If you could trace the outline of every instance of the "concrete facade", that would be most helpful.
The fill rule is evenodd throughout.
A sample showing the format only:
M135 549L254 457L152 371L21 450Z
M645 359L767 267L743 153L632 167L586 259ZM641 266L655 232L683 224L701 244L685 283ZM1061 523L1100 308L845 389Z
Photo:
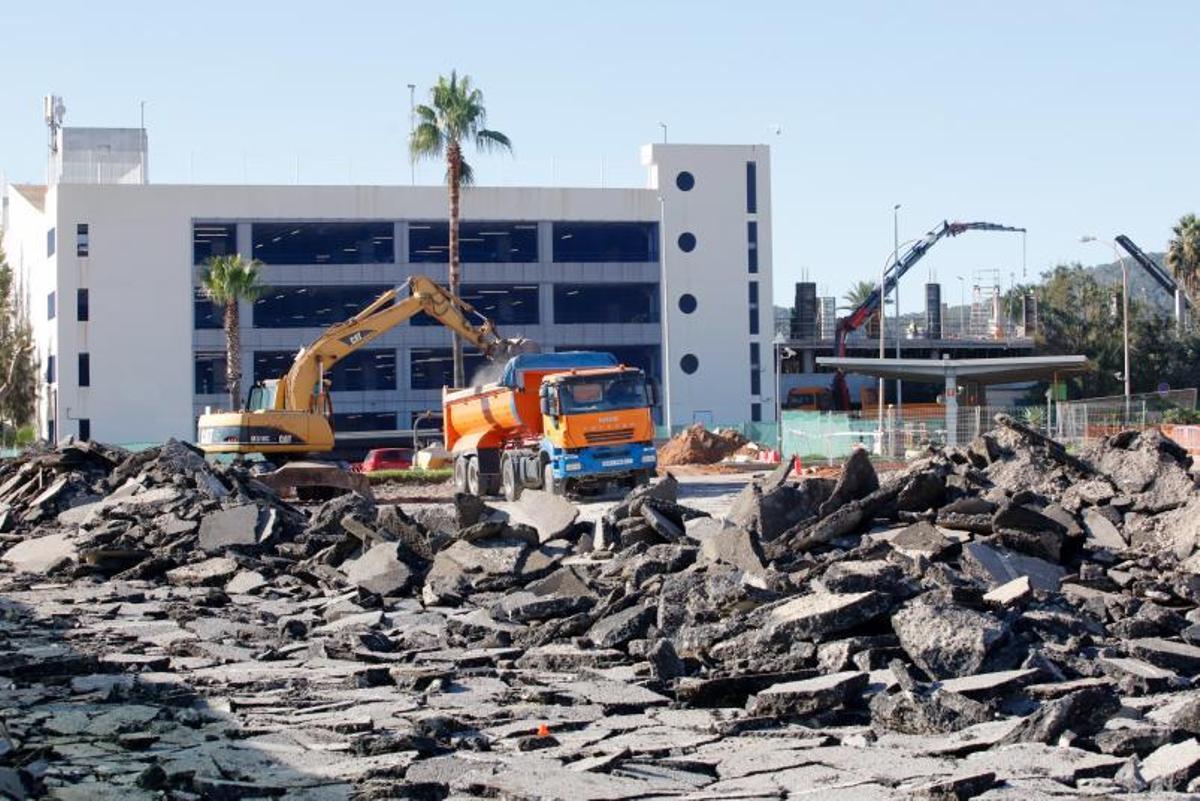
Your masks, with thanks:
M206 407L228 406L223 393L197 393L196 354L224 351L223 332L196 326L194 297L200 271L192 256L196 223L234 224L237 250L251 257L253 225L283 222L388 221L394 234L394 259L384 264L267 264L263 281L272 288L397 285L416 272L445 282L447 269L444 263L412 263L407 245L410 225L446 219L446 189L438 186L217 186L66 182L8 187L3 244L29 302L45 379L39 403L39 425L43 436L87 433L100 440L122 443L152 442L171 436L193 440L195 416ZM538 286L538 324L500 327L503 335L527 335L544 347L639 348L655 357L672 423L730 423L773 418L769 153L764 146L653 145L642 152L649 176L646 189L474 188L463 193L463 221L524 221L538 226L538 257L530 263L463 263L464 283ZM396 388L332 393L337 412L396 411L398 428L407 428L412 414L440 407L440 390L409 388L413 348L449 347L449 333L440 327L402 324L370 346L395 350ZM554 260L553 225L566 221L654 223L661 237L657 261L580 263ZM553 311L556 284L657 284L662 320L596 324L556 323ZM244 388L252 383L255 351L293 351L317 336L323 327L255 328L251 306L241 308ZM747 271L747 221L758 224L757 273ZM747 213L747 162L755 163L756 211ZM757 331L750 321L750 281L757 283ZM751 379L751 342L759 344L759 379ZM87 321L78 320L77 300L81 289L87 292ZM679 310L681 293L693 295L697 307L689 314ZM80 354L86 354L91 380L80 386ZM685 170L694 176L694 187L682 191L676 177ZM693 235L696 246L682 251L681 234ZM86 225L85 247L80 249L80 225Z

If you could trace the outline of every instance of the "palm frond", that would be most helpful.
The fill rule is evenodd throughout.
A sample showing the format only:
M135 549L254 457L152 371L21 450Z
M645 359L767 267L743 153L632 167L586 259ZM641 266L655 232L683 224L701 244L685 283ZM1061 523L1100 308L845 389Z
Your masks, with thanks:
M266 288L261 282L260 275L261 263L256 260L246 260L239 253L235 255L212 257L205 263L201 276L201 288L205 295L216 304L225 304L242 300L252 301L260 297Z
M492 152L498 150L505 150L511 152L512 148L511 142L507 136L500 132L488 129L481 129L476 132L475 139L476 147L483 152Z

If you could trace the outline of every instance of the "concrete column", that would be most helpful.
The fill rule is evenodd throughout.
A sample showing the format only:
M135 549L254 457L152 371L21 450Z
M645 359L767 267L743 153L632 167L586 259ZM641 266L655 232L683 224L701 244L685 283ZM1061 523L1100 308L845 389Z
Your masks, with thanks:
M398 221L393 223L394 258L393 263L397 265L403 265L408 263L408 255L409 251L408 242L408 224L404 221Z
M538 295L539 311L539 324L544 332L554 331L553 302L554 284L548 282L538 283L539 289ZM540 343L545 351L552 350L552 344L563 344L557 342L557 337L554 333L544 338L548 341Z
M250 259L254 257L253 249L251 223L245 222L237 222L236 241L236 251L246 259Z
M538 263L545 264L549 264L553 262L553 226L551 222L547 221L538 222Z
M945 373L944 395L945 409L945 419L947 434L947 445L958 445L957 431L958 413L957 390L957 377L956 370L952 368L946 368Z
M241 340L241 391L242 395L239 399L239 405L244 404L254 383L254 349L251 343L253 339L251 334L253 330L253 302L244 300L239 303L239 317Z

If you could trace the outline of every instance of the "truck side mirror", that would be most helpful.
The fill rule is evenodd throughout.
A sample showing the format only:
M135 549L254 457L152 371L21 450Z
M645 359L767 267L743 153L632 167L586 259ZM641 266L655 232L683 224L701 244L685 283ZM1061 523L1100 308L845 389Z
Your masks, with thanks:
M542 414L548 416L552 414L549 395L542 394L539 399L539 407Z
M650 379L648 379L646 384L649 403L651 407L659 405L659 399L660 401L658 383Z

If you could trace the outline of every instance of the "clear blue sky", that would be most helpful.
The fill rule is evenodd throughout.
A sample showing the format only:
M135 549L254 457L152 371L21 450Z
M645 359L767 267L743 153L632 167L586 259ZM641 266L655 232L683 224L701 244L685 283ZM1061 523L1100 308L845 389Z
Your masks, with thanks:
M1079 245L1079 235L1128 233L1147 250L1162 249L1174 218L1198 209L1200 27L1194 2L1059 2L606 2L410 3L392 2L82 2L7 2L0 6L0 166L12 180L42 180L44 159L41 95L52 91L66 97L68 125L137 125L139 101L146 100L153 181L292 183L299 158L302 183L405 183L409 82L422 89L452 67L471 74L485 91L492 125L512 136L517 155L477 160L480 184L643 185L637 146L660 137L659 120L668 123L671 141L772 144L776 301L787 302L802 271L839 296L852 280L875 276L892 247L891 205L901 202L901 237L916 237L944 218L979 219L1029 227L1027 265L1031 276L1060 260L1112 261L1097 245ZM928 268L933 268L955 302L958 276L986 267L1021 276L1020 237L978 233L940 244L905 283L904 310L917 309ZM436 182L440 169L420 167L417 181Z

